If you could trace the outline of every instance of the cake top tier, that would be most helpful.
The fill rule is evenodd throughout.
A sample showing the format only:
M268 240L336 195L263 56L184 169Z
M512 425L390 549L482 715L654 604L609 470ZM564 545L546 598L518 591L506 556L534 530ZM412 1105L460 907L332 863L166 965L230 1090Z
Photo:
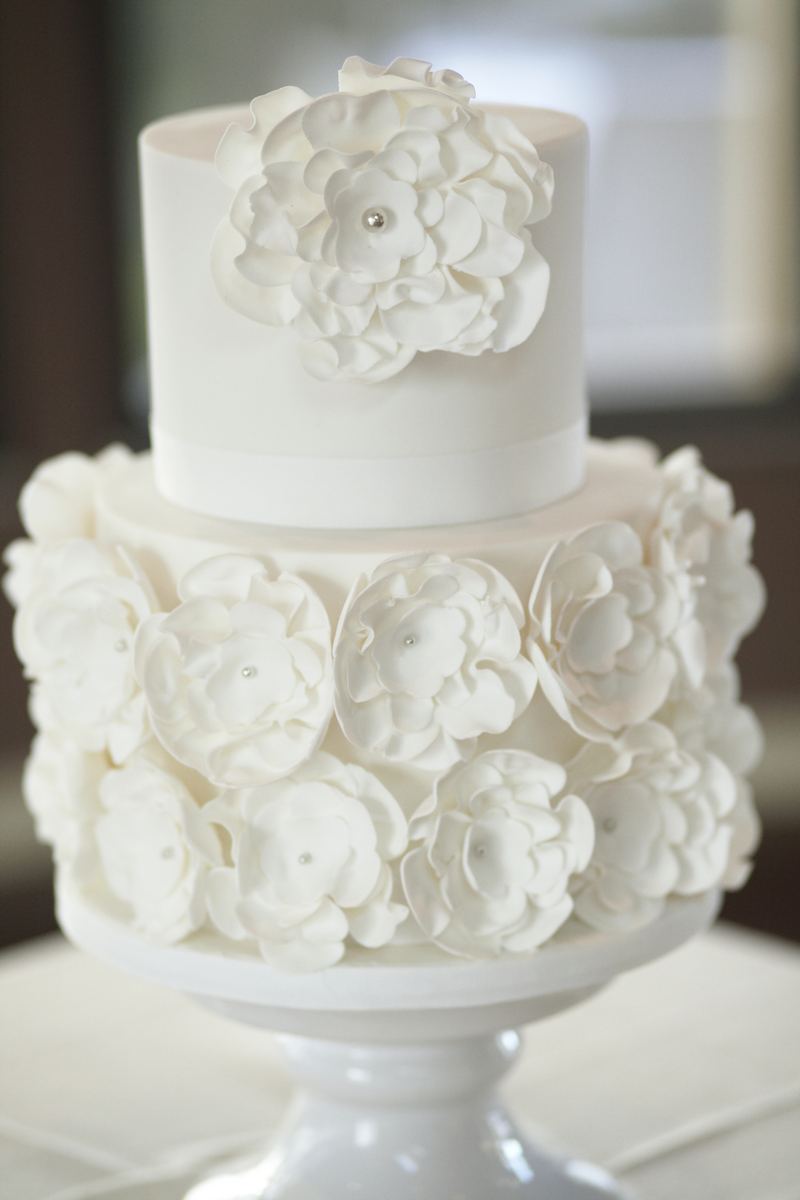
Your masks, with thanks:
M387 69L349 58L340 74L340 91L315 99L291 86L258 98L247 110L206 110L163 120L143 131L141 154L153 398L152 430L158 486L169 499L197 511L269 524L330 527L434 525L509 516L548 503L581 485L585 434L581 349L581 256L585 130L576 118L543 110L480 108L472 104L473 89L458 74L399 59Z

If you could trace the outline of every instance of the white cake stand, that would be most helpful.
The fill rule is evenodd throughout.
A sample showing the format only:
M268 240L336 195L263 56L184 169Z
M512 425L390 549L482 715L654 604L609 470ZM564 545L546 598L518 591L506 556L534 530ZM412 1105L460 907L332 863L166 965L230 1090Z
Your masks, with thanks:
M276 972L255 958L225 954L218 939L198 937L177 947L156 947L130 931L105 903L91 901L61 886L57 911L63 931L77 946L120 968L187 993L214 1011L277 1033L298 1089L294 1103L260 1157L193 1186L184 1200L485 1200L510 1195L520 1200L588 1200L626 1195L604 1171L588 1163L553 1155L532 1144L512 1121L493 1091L520 1051L519 1027L559 1012L591 996L620 973L664 955L707 927L718 913L719 895L671 901L662 917L647 929L623 936L573 932L528 958L464 964L433 951L399 950L376 961L365 958L319 973L299 976Z

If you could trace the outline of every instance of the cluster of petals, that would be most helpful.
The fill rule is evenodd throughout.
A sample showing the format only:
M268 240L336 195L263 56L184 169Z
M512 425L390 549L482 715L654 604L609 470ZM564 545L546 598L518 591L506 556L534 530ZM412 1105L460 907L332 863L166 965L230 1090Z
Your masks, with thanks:
M540 569L530 597L530 625L527 648L543 692L559 716L584 737L599 741L649 719L664 704L679 673L695 686L704 678L703 637L692 610L690 582L686 573L668 573L645 563L641 541L631 526L617 521L595 525L553 546Z
M434 792L419 808L409 827L414 845L401 864L404 893L411 912L426 935L446 951L466 957L492 956L504 951L525 954L550 939L569 917L574 907L568 888L573 878L588 867L594 842L593 820L587 806L575 795L563 794L567 778L563 767L521 750L485 751L467 764L459 765L437 782Z
M99 786L100 810L95 831L101 869L110 890L130 911L133 927L149 939L164 943L174 943L200 927L206 919L204 880L210 870L222 863L222 849L216 832L203 820L198 801L173 765L156 745L139 751L121 767L106 772Z
M291 326L299 336L303 364L317 378L382 381L406 367L418 351L440 350L470 355L510 349L528 338L544 310L550 270L531 240L529 226L549 214L553 189L552 169L541 161L534 146L508 118L470 105L475 90L454 71L435 71L419 60L398 59L384 69L351 57L339 72L340 91L314 99L297 87L285 87L252 101L252 127L231 126L217 152L217 169L236 195L213 247L212 264L220 294L238 311L269 326Z
M739 782L721 759L709 752L688 753L666 727L650 721L627 732L617 747L618 763L607 770L604 777L586 783L572 773L594 818L596 840L590 868L573 885L576 915L587 924L606 932L624 931L646 925L659 916L669 895L692 896L723 884L728 874L738 874L740 864L733 865L734 848L739 859L753 847L744 848L750 821Z
M22 790L25 803L34 820L36 838L51 848L56 866L74 878L80 879L92 874L94 867L94 833L99 811L99 786L109 766L106 755L84 751L73 738L58 732L38 732L34 738L22 775Z
M29 592L35 580L37 563L42 547L73 538L94 538L97 531L97 500L101 488L129 463L133 456L127 448L119 444L111 444L93 457L79 452L67 452L44 461L36 468L22 489L19 499L19 515L27 537L14 540L6 549L3 557L8 569L3 581L3 588L10 602L17 608Z
M641 523L649 560L668 574L689 571L697 586L696 615L704 633L708 666L711 671L718 670L734 656L743 637L753 629L763 612L766 597L763 579L751 562L754 521L750 511L736 511L730 485L711 474L703 465L697 449L689 446L673 453L660 466L661 493Z
M510 583L490 565L474 559L453 560L443 555L420 555L386 561L356 584L341 619L335 645L336 713L344 733L353 744L393 761L410 763L430 771L441 771L470 756L479 734L504 732L529 704L536 682L533 668L522 652L523 607Z
M133 648L136 631L156 606L148 580L128 551L84 538L73 538L42 547L38 553L32 581L16 612L14 627L15 648L29 679L34 680L40 721L47 728L60 730L87 751L107 751L115 763L121 763L149 736L145 704L134 675Z
M408 911L392 899L394 882L391 864L407 847L407 822L396 800L376 777L359 766L344 763L322 751L289 777L264 786L229 792L205 808L206 820L227 829L232 844L232 865L215 869L208 878L207 895L212 920L225 935L236 940L255 939L266 962L282 969L302 971L331 967L344 956L346 938L371 949L388 943Z
M672 730L683 747L692 753L707 750L715 754L737 775L748 776L758 765L763 754L764 738L759 722L752 708L741 703L738 671L732 662L708 674L700 687L693 689L679 688L655 717Z
M179 585L180 604L170 612L152 615L139 629L135 649L136 669L154 731L167 751L220 787L244 787L266 783L289 773L312 755L324 736L332 711L332 677L329 621L324 606L312 588L295 576L271 573L260 559L230 554L207 559L186 573Z

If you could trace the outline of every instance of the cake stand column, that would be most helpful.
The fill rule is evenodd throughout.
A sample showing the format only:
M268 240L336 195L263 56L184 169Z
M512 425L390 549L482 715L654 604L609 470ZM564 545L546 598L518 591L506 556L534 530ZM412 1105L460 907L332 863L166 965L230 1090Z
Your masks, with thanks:
M382 1200L488 1200L507 1195L533 1200L622 1200L623 1194L605 1172L589 1164L554 1157L533 1146L515 1125L495 1093L495 1086L519 1053L520 1037L514 1030L437 1042L386 1044L343 1042L284 1035L279 1037L297 1090L293 1103L262 1156L193 1187L184 1200Z

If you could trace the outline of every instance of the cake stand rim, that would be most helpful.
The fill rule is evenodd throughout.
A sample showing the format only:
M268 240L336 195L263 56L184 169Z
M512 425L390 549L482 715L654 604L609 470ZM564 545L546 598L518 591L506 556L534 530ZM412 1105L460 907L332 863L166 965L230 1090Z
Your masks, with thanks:
M424 964L394 963L356 964L345 962L321 971L299 974L278 971L256 957L229 956L184 943L165 946L149 941L68 884L60 882L56 891L57 916L63 932L73 944L97 958L127 972L195 996L271 1008L289 1008L314 1012L362 1012L476 1008L601 987L622 973L661 958L710 926L720 910L721 892L715 888L696 897L669 899L661 916L648 926L623 934L600 934L589 930L586 938L550 943L529 956L473 960L448 959Z

